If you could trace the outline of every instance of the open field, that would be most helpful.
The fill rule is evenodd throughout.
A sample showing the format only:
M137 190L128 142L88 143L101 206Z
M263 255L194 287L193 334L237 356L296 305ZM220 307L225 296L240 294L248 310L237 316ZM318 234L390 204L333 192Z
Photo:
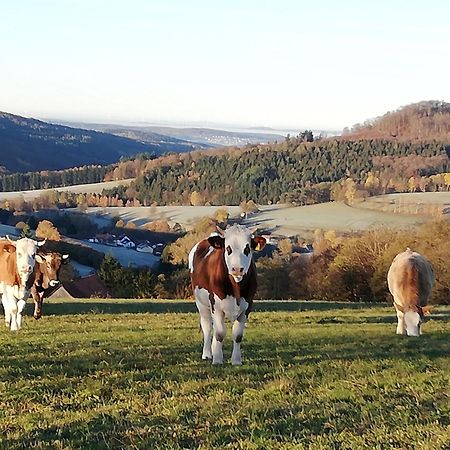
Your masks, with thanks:
M30 201L50 191L70 192L75 193L97 194L101 193L105 189L109 189L121 185L128 185L134 179L124 179L126 180L121 180L97 183L85 184L61 187L49 189L30 190L24 191L4 192L0 192L0 201L7 200L13 200L19 197L23 197L25 201Z
M349 206L343 203L330 202L315 205L292 207L283 205L261 206L260 211L250 216L247 222L251 225L258 224L279 234L292 235L321 228L325 230L332 229L339 231L357 231L380 225L395 227L405 227L416 226L424 223L427 219L422 217L396 214L378 211L373 211L363 208ZM197 220L203 217L212 216L221 206L159 206L157 207L88 208L88 213L102 220L108 216L119 217L126 222L134 222L139 226L162 217L173 223L177 222L188 229ZM229 212L232 218L238 216L240 211L238 206L224 206Z
M420 225L427 220L420 217L394 214L375 211L349 206L343 203L337 202L329 202L320 204L304 206L283 208L273 207L262 207L261 212L253 217L252 221L283 235L291 235L298 234L317 229L330 230L330 229L341 232L360 231L377 226L384 226L396 228L402 228Z
M362 202L358 203L358 208L366 208L378 211L390 212L394 212L402 214L412 214L433 215L438 211L442 211L447 214L450 210L450 192L422 192L420 193L402 193L381 195L367 198Z
M439 307L424 326L424 335L418 339L395 336L393 307L298 302L258 302L250 318L243 344L244 367L232 367L228 362L221 368L200 360L201 340L194 303L183 301L87 300L48 304L41 322L27 316L24 328L16 334L0 329L2 355L0 366L0 449L71 449L182 449L232 448L237 449L448 449L450 445L450 413L449 388L450 366L450 307ZM229 359L231 344L228 336L225 343L225 356Z

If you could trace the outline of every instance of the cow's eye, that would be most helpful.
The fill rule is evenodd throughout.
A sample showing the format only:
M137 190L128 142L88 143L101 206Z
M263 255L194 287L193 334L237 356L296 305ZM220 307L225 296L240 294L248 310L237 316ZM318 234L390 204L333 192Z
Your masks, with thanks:
M227 254L230 255L231 255L232 251L232 248L228 245L226 248Z
M247 244L244 250L244 253L247 257L250 253L250 249L249 244Z

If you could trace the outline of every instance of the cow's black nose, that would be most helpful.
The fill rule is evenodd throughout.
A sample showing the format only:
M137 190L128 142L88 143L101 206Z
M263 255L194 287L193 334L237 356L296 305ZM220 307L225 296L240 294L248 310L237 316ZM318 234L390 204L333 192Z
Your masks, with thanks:
M239 268L233 268L232 271L234 273L243 273L244 269L245 268L241 267Z

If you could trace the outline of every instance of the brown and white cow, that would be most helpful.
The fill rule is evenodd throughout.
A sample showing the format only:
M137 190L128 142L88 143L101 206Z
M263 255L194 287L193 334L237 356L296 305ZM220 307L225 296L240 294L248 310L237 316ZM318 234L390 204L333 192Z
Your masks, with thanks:
M46 241L38 242L28 238L23 238L13 242L9 239L0 241L0 291L5 312L5 321L7 321L13 331L20 329L22 320L22 312L29 294L30 285L29 282L34 270L36 253L39 246L43 245Z
M31 286L30 292L34 302L34 318L39 320L42 316L42 308L43 300L51 291L51 289L59 284L59 280L58 278L61 265L67 261L70 256L66 254L62 255L56 252L51 252L39 251L36 257L36 263L33 275L31 277L33 282Z
M241 225L233 225L224 231L220 230L195 245L189 254L189 266L193 291L200 316L201 327L203 334L203 346L202 359L212 359L212 364L223 364L223 343L226 333L225 317L233 322L232 330L233 344L233 349L231 361L233 365L241 365L241 354L240 345L243 338L244 328L249 314L252 308L253 299L257 288L256 268L252 255L253 250L260 250L265 246L266 240L259 236L253 236L252 231Z
M430 309L427 305L428 299L435 281L435 276L432 266L424 256L407 248L407 250L397 255L394 259L389 269L387 278L389 288L394 300L394 306L397 312L398 323L396 333L411 336L419 336L421 333L421 324L425 313Z

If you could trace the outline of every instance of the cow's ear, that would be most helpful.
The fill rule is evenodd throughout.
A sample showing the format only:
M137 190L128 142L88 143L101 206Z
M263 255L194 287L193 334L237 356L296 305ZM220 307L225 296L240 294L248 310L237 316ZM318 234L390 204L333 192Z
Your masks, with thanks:
M224 244L225 240L224 238L218 235L212 235L208 237L208 241L211 246L216 249L224 248Z
M37 254L35 256L36 263L37 262L40 264L44 263L44 259L41 255Z
M431 312L433 308L433 306L429 305L422 307L422 309L423 315L427 315L431 314Z
M251 243L252 249L256 251L260 251L264 248L266 244L266 240L264 237L260 236L256 236L251 239Z

